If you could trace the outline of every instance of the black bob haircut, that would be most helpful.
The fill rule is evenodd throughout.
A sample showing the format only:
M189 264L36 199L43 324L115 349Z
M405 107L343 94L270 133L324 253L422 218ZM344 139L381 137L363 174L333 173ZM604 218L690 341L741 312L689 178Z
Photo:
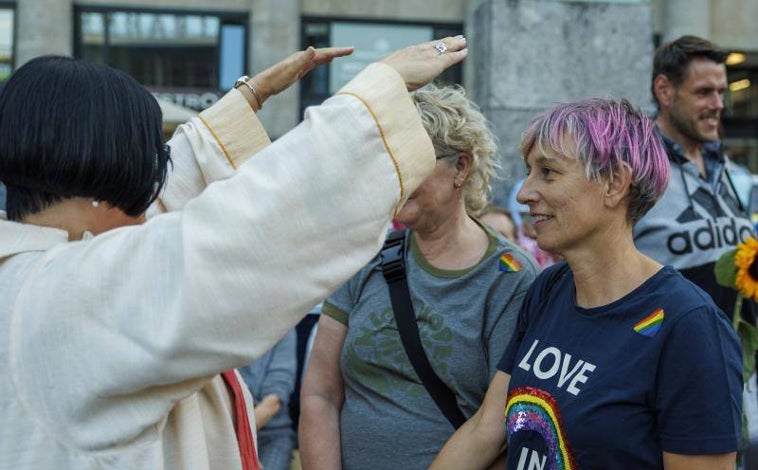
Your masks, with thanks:
M657 101L654 88L655 78L661 74L665 76L677 87L683 83L691 61L696 58L703 58L722 65L728 57L727 52L718 48L715 44L705 39L690 35L686 35L662 45L656 51L654 56L651 86L652 97Z
M106 201L131 216L143 214L164 186L169 159L169 147L163 143L162 113L154 97L129 75L107 66L62 56L42 56L27 62L12 75L0 93L0 179L7 187L6 211L9 220L19 220L62 200L77 197Z

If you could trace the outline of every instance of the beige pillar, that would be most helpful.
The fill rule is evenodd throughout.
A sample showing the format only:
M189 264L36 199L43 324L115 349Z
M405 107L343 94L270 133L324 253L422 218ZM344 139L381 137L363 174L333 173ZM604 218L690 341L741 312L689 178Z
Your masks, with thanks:
M650 2L593 2L534 0L526 1L485 0L475 11L472 22L467 27L476 31L476 36L469 43L469 60L473 61L475 72L466 78L473 79L472 95L491 122L498 137L503 180L493 183L493 196L496 203L504 205L510 189L523 173L524 165L518 149L522 132L534 116L555 104L592 96L626 97L639 108L651 102L648 87L652 61L652 18Z
M299 2L275 0L252 0L250 33L251 37L249 62L251 75L261 71L300 49L300 11ZM278 137L294 127L299 121L299 85L295 84L284 92L269 99L259 115L272 138Z
M477 38L476 34L477 30L476 12L479 7L487 2L484 0L465 0L464 11L464 34L468 41L470 50L477 42ZM475 85L475 81L476 65L480 58L475 56L470 56L463 62L463 68L464 86L470 93ZM488 58L483 59L488 61Z
M50 54L73 55L73 43L72 0L23 0L16 3L16 16L17 26L16 47L17 55L15 63L16 69L30 59L40 55Z
M665 0L662 2L663 10L663 42L674 40L683 35L694 35L705 38L710 38L710 0Z

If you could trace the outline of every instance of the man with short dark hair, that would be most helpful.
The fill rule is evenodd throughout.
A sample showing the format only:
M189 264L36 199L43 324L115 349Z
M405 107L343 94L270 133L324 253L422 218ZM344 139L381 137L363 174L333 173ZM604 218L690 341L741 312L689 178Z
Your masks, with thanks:
M634 231L636 245L642 251L663 264L672 265L709 294L723 311L731 317L734 311L736 291L719 285L715 280L714 265L720 256L753 234L752 225L727 169L727 159L720 141L720 120L724 107L724 93L728 85L725 64L727 54L709 41L695 36L685 36L660 46L654 57L651 91L658 105L656 121L668 153L672 170L666 193L636 225ZM742 308L743 317L755 324L755 303L746 299Z

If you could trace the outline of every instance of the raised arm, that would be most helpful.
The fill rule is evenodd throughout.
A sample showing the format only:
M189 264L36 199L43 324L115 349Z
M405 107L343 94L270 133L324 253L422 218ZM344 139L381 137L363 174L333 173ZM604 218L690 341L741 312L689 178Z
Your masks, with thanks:
M269 97L280 93L319 65L328 64L335 58L351 54L355 49L351 47L337 47L317 48L309 47L305 50L297 52L248 80L255 90L255 95L249 87L243 86L238 88L243 92L253 108L258 110ZM256 104L261 105L256 108Z
M231 177L210 185L181 209L155 218L142 225L112 230L84 242L63 244L45 254L22 275L24 283L14 307L14 342L11 346L14 377L43 422L59 423L70 431L71 440L101 447L135 438L159 424L176 402L204 386L213 376L226 369L245 365L265 352L315 304L347 280L378 252L393 213L434 168L434 150L407 91L410 81L389 64L373 64L323 105L310 109L303 123L244 163ZM395 62L408 78L426 77L427 82L455 61L429 44L412 48ZM69 382L83 385L59 391L51 403L48 394L63 373ZM450 49L463 49L466 41L447 37ZM127 416L140 416L140 420L120 421L118 426L105 426Z
M353 47L337 47L317 48L310 47L295 53L247 80L255 91L246 86L233 89L210 108L180 127L168 143L172 150L173 164L165 189L150 210L149 217L165 212L181 210L187 202L200 194L209 183L230 177L238 166L270 144L270 140L264 128L252 110L257 111L271 97L285 90L317 66L327 64L336 58L351 54ZM450 66L462 60L467 55L466 42L463 36L419 44L400 50L381 61L398 71L409 91L424 85ZM434 45L442 41L447 44L448 50L445 54L440 54Z
M296 52L248 80L256 90L257 96L245 85L231 90L211 107L179 128L167 144L171 147L172 163L166 187L150 210L149 217L164 212L181 210L187 202L200 194L210 183L230 177L239 165L270 144L270 140L262 124L254 113L271 97L287 89L299 79L319 65L326 64L336 58L352 53L353 48L334 47L317 49L310 47L304 51Z
M344 398L344 388L340 366L340 355L347 331L347 327L328 316L322 314L318 324L318 328L308 367L301 391L301 416L298 430L301 460L305 468L316 470L335 470L341 468L340 412Z
M490 384L483 403L477 412L453 434L432 464L429 470L455 470L463 468L470 469L486 469L502 454L506 447L504 415L507 398L507 393L510 376L501 371L497 371Z

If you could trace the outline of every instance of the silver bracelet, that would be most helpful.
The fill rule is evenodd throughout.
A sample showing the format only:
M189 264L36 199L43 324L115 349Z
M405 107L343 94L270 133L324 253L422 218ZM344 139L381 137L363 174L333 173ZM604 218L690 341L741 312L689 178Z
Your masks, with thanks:
M250 81L250 77L243 75L234 82L234 88L238 88L239 86L244 85L250 90L256 100L258 104L258 110L262 109L262 101L255 88Z

